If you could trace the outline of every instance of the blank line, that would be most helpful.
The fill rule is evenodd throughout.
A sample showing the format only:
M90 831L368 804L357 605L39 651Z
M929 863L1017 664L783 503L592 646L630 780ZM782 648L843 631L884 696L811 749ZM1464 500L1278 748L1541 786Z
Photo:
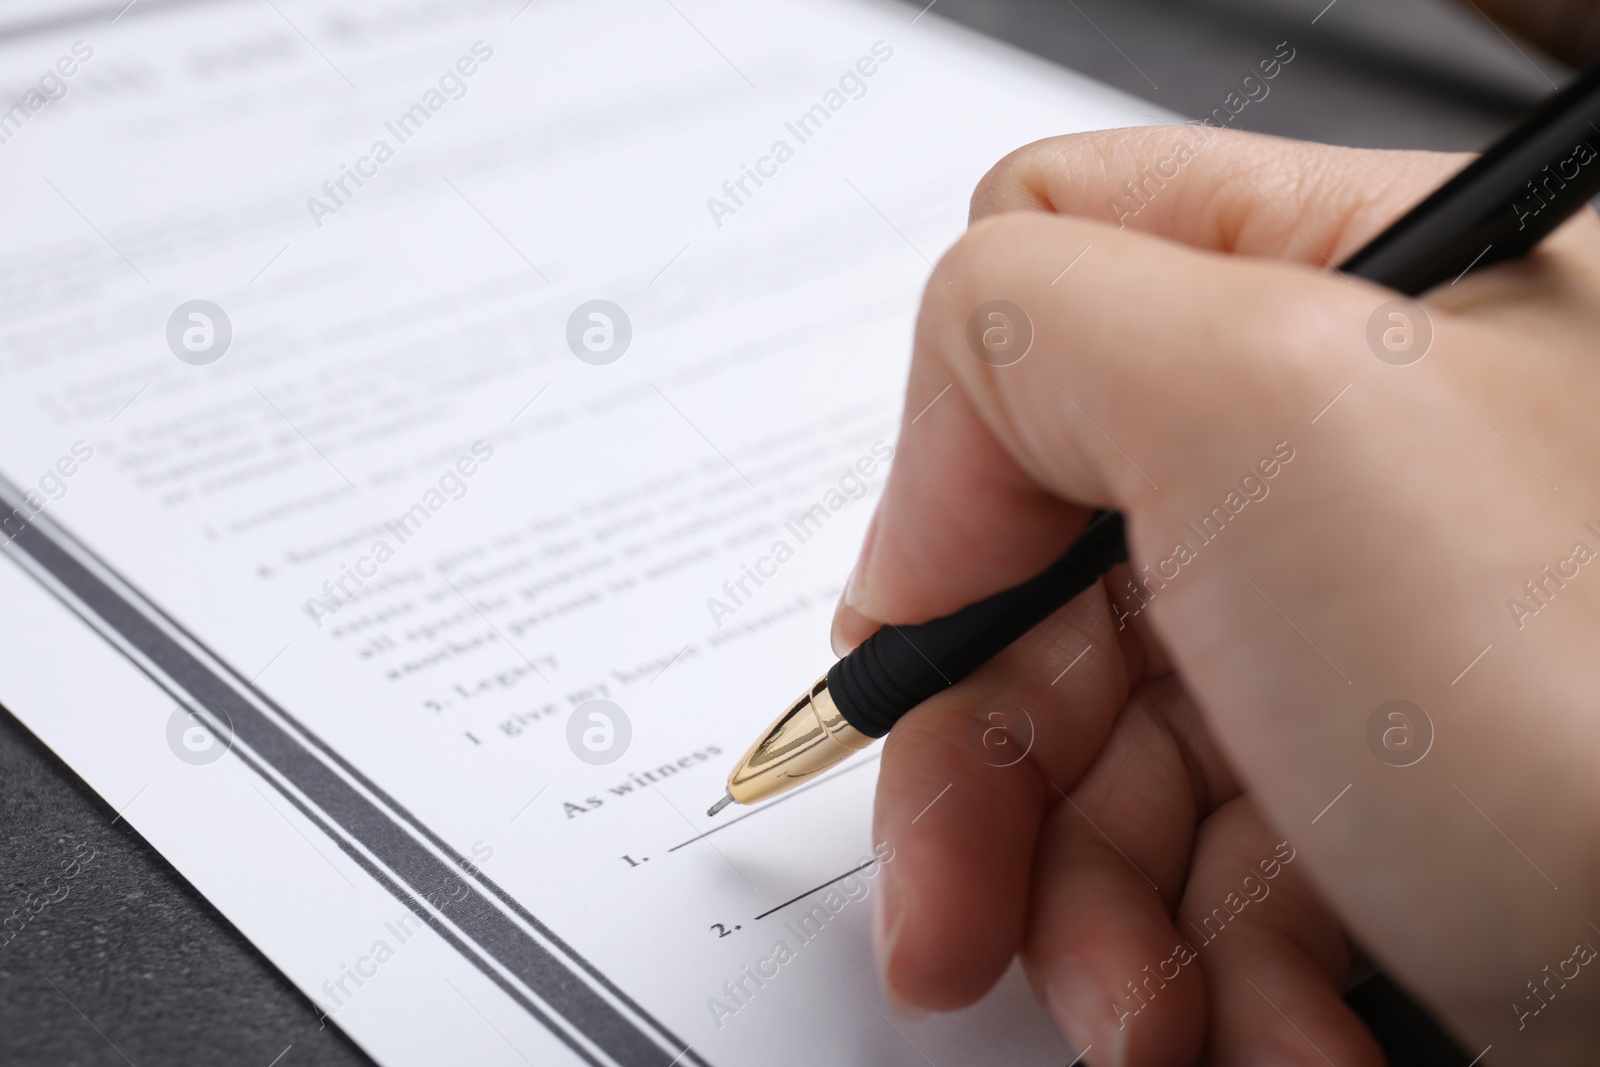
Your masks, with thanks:
M1083 1059L1093 1047L1092 1044L1085 1047L1079 1054L1067 1067L1076 1067Z
M1092 644L1085 647L1071 663L1058 674L1051 684L1053 686L1057 682L1091 650Z
M945 395L953 386L953 382L946 385L922 410L918 415L913 418L908 425L913 425Z
M1483 658L1492 647L1492 642L1483 649L1450 684L1455 685L1477 662Z
M911 20L911 24L913 24L917 21L939 1L937 0L932 0Z
M833 884L878 862L876 859L871 859L844 873L796 896L754 917L752 921L757 921L782 909Z
M274 1067L287 1053L293 1046L292 1042L272 1061L266 1067Z
M755 484L731 459L724 451L720 448L669 398L651 381L651 386L695 432L701 436L711 448L729 464L752 489L756 488Z
M1347 684L1353 684L1347 675L1334 664L1332 660L1284 613L1247 577L1246 580L1273 609L1326 661L1346 680Z
M1451 783L1455 788L1502 837L1544 878L1551 884L1553 889L1559 891L1559 887L1548 877L1514 841L1490 819L1485 812L1463 792L1457 784Z
M713 842L711 846L728 865L732 868L754 889L760 892L760 887L724 853ZM655 792L692 828L696 826L694 822L680 809L652 781L651 785Z
M940 799L952 788L953 782L946 785L934 799L915 817L910 821L913 825Z
M1492 1048L1492 1044L1484 1049L1467 1067L1475 1067Z
M1311 420L1311 424L1314 425L1339 400L1353 386L1353 382L1348 384Z
M712 829L701 833L666 850L670 853L727 828L741 821L766 811L809 790L830 782L851 772L876 762L881 756L881 750L867 759L852 765L826 777L791 790L769 803L738 816Z
M1319 1055L1333 1067L1337 1067L1333 1063L1322 1050L1315 1045L1295 1023L1264 994L1255 983L1246 976L1246 980L1279 1015L1295 1029Z
M1315 25L1317 21L1331 9L1339 0L1330 0L1330 3L1315 17L1311 21L1310 25Z
M1344 787L1339 793L1311 822L1313 825L1335 805L1353 786L1353 782Z
M1052 381L1052 387L1094 428L1153 488L1159 491L1159 487L1127 455L1058 385Z

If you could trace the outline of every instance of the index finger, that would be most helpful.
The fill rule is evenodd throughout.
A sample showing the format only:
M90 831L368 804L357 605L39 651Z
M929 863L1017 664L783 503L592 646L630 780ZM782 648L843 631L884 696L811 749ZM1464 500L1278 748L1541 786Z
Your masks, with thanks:
M1078 216L1209 250L1325 266L1339 262L1471 158L1465 154L1337 148L1191 123L1094 132L1049 138L1021 147L1002 159L981 180L970 203L972 222L1009 211L1030 210Z
M1280 426L1300 421L1342 385L1323 336L1343 336L1382 299L1373 286L1346 286L1308 267L1315 255L1342 253L1460 164L1456 156L1355 152L1220 134L1138 219L1206 248L1194 248L1075 218L1010 211L980 218L930 278L919 320L900 448L870 536L835 619L836 646L853 647L884 621L917 622L949 612L1031 576L1064 550L1089 506L1117 506L1131 514L1131 539L1160 538L1147 549L1170 548L1168 524L1139 520L1203 510L1203 494L1273 452ZM974 198L978 214L1007 205L1089 211L1102 203L1122 169L1164 133L1134 129L1042 142L1008 158ZM1301 270L1215 252L1242 248L1291 252L1301 242ZM994 322L1017 330L1016 349L997 358L983 347ZM1335 200L1327 209L1315 207L1324 188Z

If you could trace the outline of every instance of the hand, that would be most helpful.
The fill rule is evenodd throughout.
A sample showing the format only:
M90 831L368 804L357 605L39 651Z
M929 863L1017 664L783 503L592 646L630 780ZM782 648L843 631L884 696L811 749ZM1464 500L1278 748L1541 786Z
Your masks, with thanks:
M921 309L897 459L835 621L835 646L852 647L880 624L933 618L1030 576L1063 551L1093 506L1127 513L1133 559L973 676L907 716L886 740L874 832L894 847L876 901L875 943L885 989L903 1010L953 1010L984 995L1018 953L1038 997L1090 1064L1382 1064L1376 1043L1344 1004L1353 940L1441 1014L1484 1063L1596 1062L1600 1011L1596 877L1600 647L1600 223L1586 211L1527 258L1441 286L1398 320L1378 311L1396 294L1327 270L1465 163L1464 156L1344 150L1192 127L1158 127L1053 139L1020 150L995 168L974 195L972 226L930 278ZM975 309L991 299L1013 302L1034 331L1026 357L1007 367L980 360L968 336ZM1398 366L1408 324L1433 333L1424 359ZM1127 180L1146 184L1137 212L1116 209ZM1412 701L1424 711L1390 718L1390 700Z

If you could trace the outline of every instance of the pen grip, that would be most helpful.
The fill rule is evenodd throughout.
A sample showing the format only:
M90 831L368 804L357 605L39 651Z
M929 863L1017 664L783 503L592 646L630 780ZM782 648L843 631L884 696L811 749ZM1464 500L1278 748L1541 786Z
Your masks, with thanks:
M885 625L833 666L827 676L829 692L842 714L854 728L871 737L882 737L904 713L959 681L1098 580L1112 566L1128 559L1123 516L1117 511L1097 511L1064 554L1038 575L1020 584L940 618L908 626Z

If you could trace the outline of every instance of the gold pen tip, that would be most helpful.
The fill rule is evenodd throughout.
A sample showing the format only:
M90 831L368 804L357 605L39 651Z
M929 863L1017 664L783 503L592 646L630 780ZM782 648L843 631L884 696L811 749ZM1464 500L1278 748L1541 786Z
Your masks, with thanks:
M714 817L725 808L734 803L734 797L730 794L726 794L707 810L707 817Z

